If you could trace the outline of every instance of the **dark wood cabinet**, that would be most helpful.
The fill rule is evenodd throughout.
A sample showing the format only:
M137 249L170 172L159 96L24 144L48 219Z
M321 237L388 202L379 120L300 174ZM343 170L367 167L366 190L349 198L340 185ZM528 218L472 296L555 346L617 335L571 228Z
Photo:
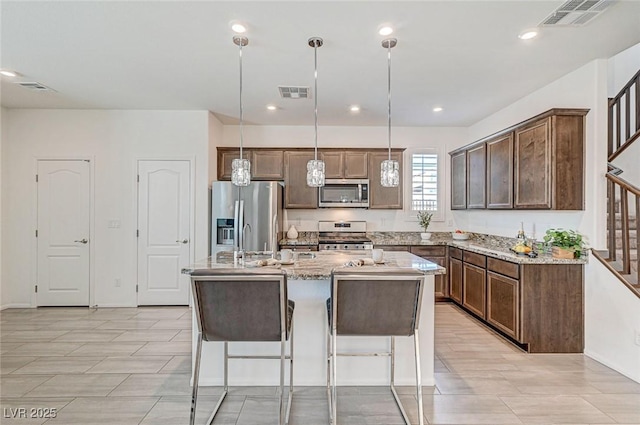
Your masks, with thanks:
M254 148L250 149L243 149L243 158L251 160L251 180L262 181L282 180L284 178L283 171L283 151L278 149L265 149ZM217 152L218 170L218 180L231 180L232 163L233 159L239 158L239 148L218 148Z
M519 325L520 320L519 295L519 281L515 279L498 274L491 271L487 271L487 307L486 320L506 334L517 340L520 338Z
M439 246L411 246L410 252L435 263L447 269L447 248L444 244ZM436 301L442 301L449 297L448 282L448 275L434 275L434 292Z
M487 158L486 169L487 209L509 209L513 208L513 133L511 132L506 135L501 136L486 142Z
M374 248L378 249L382 249L385 251L403 251L410 252L410 246L404 245L374 245Z
M478 145L467 149L467 180L466 184L467 192L467 209L484 209L486 206L486 155L486 147L484 143Z
M585 117L589 110L583 109L552 109L450 153L451 159L451 209L479 208L500 209L535 209L584 210Z
M449 294L451 299L459 304L462 304L463 296L463 264L461 260L454 258L450 257L448 270L449 276Z
M380 176L381 165L383 161L388 159L388 152L380 151L382 152L370 152L368 156L369 160L368 171L369 169L369 189L370 209L403 209L403 174L402 151L392 151L391 159L399 162L400 182L398 187L382 187Z
M458 152L451 155L451 209L464 209L467 207L466 180L466 167L467 163L466 158L466 151Z
M325 176L329 179L342 179L359 178L364 179L368 177L368 152L364 151L354 150L337 151L333 150L323 150L320 154L321 159L325 162Z
M307 186L306 176L307 172L307 161L314 159L314 152L311 150L302 150L300 151L290 151L284 152L284 173L285 185L284 192L285 208L296 209L312 209L317 208L318 202L318 189Z
M586 111L561 111L515 130L514 141L514 208L528 209L584 210L584 122Z
M483 319L485 317L486 305L486 280L485 269L468 263L463 263L463 298L462 305Z

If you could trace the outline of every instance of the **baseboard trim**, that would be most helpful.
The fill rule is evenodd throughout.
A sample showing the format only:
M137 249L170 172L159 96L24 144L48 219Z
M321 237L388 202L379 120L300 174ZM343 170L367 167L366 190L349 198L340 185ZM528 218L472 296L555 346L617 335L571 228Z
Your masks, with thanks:
M20 308L36 308L30 304L26 303L16 303L14 304L8 304L0 306L0 311L7 309Z
M585 349L584 351L584 355L610 368L619 373L636 382L640 383L640 376L635 377L630 375L623 370L617 365L611 363L599 355L595 353Z

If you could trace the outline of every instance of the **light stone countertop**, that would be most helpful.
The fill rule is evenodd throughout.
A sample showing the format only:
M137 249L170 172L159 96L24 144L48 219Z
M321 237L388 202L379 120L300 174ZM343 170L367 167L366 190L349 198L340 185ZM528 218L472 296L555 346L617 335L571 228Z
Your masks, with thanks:
M233 263L232 253L223 253L216 258L211 257L198 262L183 270L182 273L187 274L205 269L210 270L214 273L236 272L240 270L249 270L257 272L280 269L285 271L289 280L327 280L331 278L331 271L335 268L344 266L348 261L364 258L371 258L371 251L366 250L362 252L346 251L326 251L314 252L313 256L307 255L302 255L291 265L281 265L258 267L249 267ZM371 270L414 269L433 275L446 273L446 269L432 262L407 252L384 252L384 263L371 266L353 267L354 270ZM266 257L252 257L247 259L247 262L257 259Z
M539 253L538 257L533 258L525 255L519 255L508 249L516 244L517 239L491 235L470 233L470 239L466 241L453 240L450 232L433 232L430 240L422 240L419 232L368 232L367 236L373 241L374 246L395 245L420 246L436 246L440 245L451 246L516 263L523 264L588 264L588 255L584 254L582 258L576 259L559 259L552 257L550 253ZM307 245L312 246L317 245L317 233L311 232L305 232L304 237L296 240L283 239L279 244L283 245Z

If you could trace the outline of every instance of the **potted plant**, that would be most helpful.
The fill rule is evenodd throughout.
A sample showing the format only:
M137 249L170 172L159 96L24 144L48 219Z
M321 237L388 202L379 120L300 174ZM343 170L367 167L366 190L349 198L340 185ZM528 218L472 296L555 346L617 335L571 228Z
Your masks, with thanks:
M431 233L427 232L431 220L434 214L427 211L419 211L417 215L419 225L423 228L424 232L421 233L421 237L423 240L427 240L431 238Z
M577 232L572 230L556 229L548 229L545 234L544 241L547 246L551 246L553 257L558 258L572 259L581 257L585 244L583 236Z

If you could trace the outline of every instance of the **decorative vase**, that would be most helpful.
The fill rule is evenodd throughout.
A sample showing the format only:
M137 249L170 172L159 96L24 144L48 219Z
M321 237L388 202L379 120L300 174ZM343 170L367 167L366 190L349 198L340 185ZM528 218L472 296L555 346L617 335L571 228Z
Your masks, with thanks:
M298 235L298 232L294 225L291 225L287 232L287 238L290 239L297 239Z
M430 239L432 234L429 232L421 232L420 235L422 240L428 240Z

